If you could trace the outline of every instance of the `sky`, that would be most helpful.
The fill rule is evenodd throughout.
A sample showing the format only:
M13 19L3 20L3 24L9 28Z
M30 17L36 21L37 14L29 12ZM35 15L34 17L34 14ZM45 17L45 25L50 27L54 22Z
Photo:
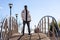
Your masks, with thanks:
M10 13L9 7L9 3L12 3L13 4L12 9L12 16L15 17L16 12L18 15L18 23L21 23L22 25L21 12L24 8L24 5L27 5L28 7L29 12L30 10L31 19L32 17L31 22L31 26L29 26L33 29L34 29L34 25L37 25L40 20L43 16L50 15L54 17L57 21L57 23L60 19L60 0L0 0L0 21L4 19L5 17L9 17Z

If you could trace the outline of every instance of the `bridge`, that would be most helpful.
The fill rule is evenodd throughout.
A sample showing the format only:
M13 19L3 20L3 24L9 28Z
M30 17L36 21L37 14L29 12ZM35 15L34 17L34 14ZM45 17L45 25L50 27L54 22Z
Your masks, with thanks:
M59 32L58 34L59 30L58 25L56 19L52 16L47 15L47 16L42 17L39 22L37 26L38 27L40 32L45 34L52 40L58 40L58 38Z
M12 18L11 23L12 21L11 25L12 24L10 28L9 25L9 17L4 19L2 23L1 30L1 36L3 39L4 40L19 40L17 39L22 40L60 40L58 34L59 36L59 30L58 25L56 19L52 16L47 15L47 16L42 17L39 22L37 26L38 29L39 27L39 32L38 33L34 33L30 35L24 34L26 35L24 35L20 38L21 35L23 35L19 33L18 30L18 25L16 19L14 17L10 17ZM4 29L4 32L2 32L2 29Z

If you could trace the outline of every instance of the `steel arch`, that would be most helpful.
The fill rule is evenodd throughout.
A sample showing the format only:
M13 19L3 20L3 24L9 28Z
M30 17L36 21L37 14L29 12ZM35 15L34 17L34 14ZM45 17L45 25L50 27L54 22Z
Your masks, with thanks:
M58 30L56 31L57 39L58 39L58 31L59 31L58 25L56 19L53 16L49 16L49 15L43 16L39 22L37 26L39 28L40 32L42 32L43 33L43 19L46 21L46 19L44 19L45 18L47 17L48 19L47 20L48 20L48 32L49 32L49 18L52 18L52 21L54 21L55 22L57 27L55 27L53 28L54 30ZM49 33L48 34L47 36L49 36ZM46 23L44 24L46 26ZM42 26L42 29L41 29L41 26ZM46 32L44 33L47 34ZM41 22L42 22L42 25ZM47 31L45 30L45 31ZM54 39L54 40L56 40ZM42 31L41 30L42 30Z

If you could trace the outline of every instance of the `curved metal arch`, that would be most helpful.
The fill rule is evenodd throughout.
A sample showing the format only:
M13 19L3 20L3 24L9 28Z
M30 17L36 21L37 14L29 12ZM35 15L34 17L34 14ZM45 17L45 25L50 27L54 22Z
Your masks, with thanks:
M43 17L42 17L37 26L39 26L40 30L41 28L40 29L41 25L41 22L43 19L44 18L48 17L46 18L52 18L55 22L57 26L57 29L58 27L58 25L56 19L52 16L47 15ZM59 29L58 29L56 34L58 37L58 33ZM56 26L55 29L56 31ZM42 28L42 30L43 30L43 29ZM57 39L58 39L58 38L57 37Z
M1 37L3 40L3 25L4 21L6 18L6 17L2 20L1 24L2 22L1 29Z
M45 17L50 17L52 18L56 21L56 25L57 23L56 19L52 16L47 15L47 16L42 17L40 21L39 22L41 22L41 20Z
M5 24L6 19L8 20L10 18L9 16L8 19L5 17L2 21L2 28L0 29L4 29L5 32L4 26L4 22ZM16 21L16 19L12 16L11 16L13 20L14 18L15 23ZM16 24L18 25L17 22ZM8 29L9 29L9 28L8 27Z
M47 15L43 17L42 17L37 26L38 26L42 19L46 17L49 17L54 19L58 27L58 25L56 19L52 16ZM59 29L58 30L59 32Z
M9 24L10 17L5 17L2 22L2 29L4 29L4 32L5 32L4 25L7 18L7 20ZM11 16L12 19L11 21L13 20L16 23L16 25L19 25L16 23L16 19L13 16ZM9 27L8 27L8 32L9 32ZM9 26L9 25L6 25ZM18 31L18 30L17 30ZM5 34L4 34L5 35ZM9 34L8 34L9 35ZM5 36L4 36L5 37Z
M5 17L2 22L3 27L5 26L3 25L5 20L8 18Z
M58 25L56 20L53 16L47 15L45 16L43 16L40 20L37 26L39 25L40 22L41 24L41 20L46 17L49 17L54 19L58 27ZM59 32L59 29L58 30Z

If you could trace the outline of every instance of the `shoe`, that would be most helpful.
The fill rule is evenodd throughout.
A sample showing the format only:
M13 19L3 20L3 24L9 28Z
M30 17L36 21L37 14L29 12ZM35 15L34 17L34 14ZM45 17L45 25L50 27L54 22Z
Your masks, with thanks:
M27 34L30 35L32 34Z
M24 35L23 33L22 35Z

